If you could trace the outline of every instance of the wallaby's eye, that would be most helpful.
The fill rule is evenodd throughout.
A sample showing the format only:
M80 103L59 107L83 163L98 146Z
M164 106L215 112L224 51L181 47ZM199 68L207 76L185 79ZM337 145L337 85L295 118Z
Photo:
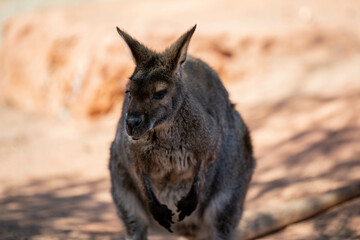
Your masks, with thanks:
M157 92L153 95L153 99L158 100L162 99L167 94L167 90L165 89L163 90L161 90Z
M129 90L127 90L126 89L125 94L128 94L128 97L131 98L131 94Z

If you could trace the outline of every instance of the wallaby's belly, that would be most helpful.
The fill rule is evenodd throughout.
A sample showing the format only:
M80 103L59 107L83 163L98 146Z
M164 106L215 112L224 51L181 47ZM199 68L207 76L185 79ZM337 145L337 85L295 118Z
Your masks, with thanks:
M154 159L154 164L158 164L158 166L153 168L153 170L151 173L151 178L155 194L160 202L165 205L175 213L176 211L176 203L186 196L190 189L194 178L195 171L192 163L193 161L191 153L186 153L183 151L176 151L169 153L157 154L157 158ZM161 165L166 162L166 167Z
M192 213L192 215L188 216L183 220L179 222L179 214L176 205L181 199L187 195L190 189L193 182L195 171L194 173L194 168L188 168L188 169L181 171L174 170L169 172L163 176L159 176L159 174L153 173L154 177L152 179L153 186L154 192L161 204L165 204L174 214L172 218L174 223L171 228L176 233L183 236L188 237L193 237L203 238L200 236L206 236L206 231L209 227L208 223L203 222L202 223L198 217L197 210Z

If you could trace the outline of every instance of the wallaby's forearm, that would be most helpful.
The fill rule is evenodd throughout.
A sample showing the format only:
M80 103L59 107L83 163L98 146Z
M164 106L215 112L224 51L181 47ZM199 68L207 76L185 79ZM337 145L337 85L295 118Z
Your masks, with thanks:
M195 174L192 185L187 195L185 196L176 204L177 208L177 212L180 212L179 217L179 221L182 221L186 216L190 216L191 214L196 208L198 204L199 198L199 193L201 189L199 177L200 177L201 166L202 164L200 159L196 165Z
M158 199L156 197L154 193L150 177L147 173L142 175L143 185L144 183L145 194L148 200L149 208L152 215L157 222L164 227L170 232L172 232L171 228L170 228L172 223L173 225L172 216L175 214L165 205L160 203Z

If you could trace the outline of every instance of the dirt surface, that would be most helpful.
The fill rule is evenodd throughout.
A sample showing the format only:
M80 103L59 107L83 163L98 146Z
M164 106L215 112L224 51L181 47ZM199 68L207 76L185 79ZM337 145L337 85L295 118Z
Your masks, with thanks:
M164 43L169 43L194 23L198 23L198 29L194 36L194 44L190 46L190 53L207 61L218 71L234 102L251 129L258 164L246 199L246 209L277 205L289 200L310 196L352 183L360 178L360 6L356 0L340 4L336 1L282 1L278 0L265 5L260 1L206 1L187 1L121 2L101 4L96 3L71 9L61 10L75 22L93 23L94 30L110 35L114 33L114 25L119 24L140 39L156 49L161 49ZM1 98L0 113L0 239L123 239L123 230L110 196L110 182L107 168L110 144L114 135L120 112L121 94L106 115L100 115L95 118L77 118L60 110L60 114L47 113L46 104L39 106L36 102L54 100L38 98L33 88L22 86L23 98L36 103L34 108L28 108L19 101L17 105L10 104L8 98ZM292 225L262 239L360 239L360 199L356 198L315 217ZM20 68L21 62L10 62L4 56L1 61L16 70ZM0 86L8 86L10 79L5 80L3 71L0 75ZM14 95L13 99L21 99L11 88L2 88L10 91L4 95ZM118 65L132 60L127 55L122 55ZM153 235L150 239L173 239L168 236ZM30 87L33 77L21 79ZM46 16L56 10L50 10L38 14ZM21 21L25 16L20 16L11 21ZM23 56L19 53L17 59L31 59ZM120 79L127 79L122 74Z
M63 121L5 108L1 108L1 167L0 171L1 193L0 237L6 239L29 237L36 239L118 239L122 234L122 228L116 216L116 211L111 201L109 190L110 186L107 168L108 148L115 131L116 115L106 117L96 122ZM302 97L269 107L249 109L245 117L252 130L258 164L246 201L246 209L252 209L266 205L276 206L284 201L312 195L344 185L359 179L360 166L359 161L359 115L360 97L359 91L352 94L326 98ZM335 239L349 239L359 237L360 205L358 198L314 218L291 226L282 231L266 237L266 239L328 239L330 235ZM296 124L297 119L303 119L302 123ZM273 136L272 131L281 131Z

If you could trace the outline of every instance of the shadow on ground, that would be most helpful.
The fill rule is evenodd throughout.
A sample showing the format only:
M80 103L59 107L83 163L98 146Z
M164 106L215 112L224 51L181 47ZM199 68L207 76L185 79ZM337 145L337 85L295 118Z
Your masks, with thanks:
M356 239L360 239L360 235L358 229L358 225L360 218L360 202L358 197L345 203L335 207L307 220L294 224L259 239L269 240L286 239L308 239L315 240Z
M0 200L1 211L0 220L0 239L13 239L34 238L37 236L45 236L60 239L121 239L121 233L117 231L121 229L119 220L116 217L116 211L110 199L109 185L105 178L93 181L82 182L76 181L76 176L72 177L64 177L51 179L37 180L23 186L15 188L7 189L1 194L5 197Z
M312 187L320 192L330 190L360 178L355 170L360 170L359 158L360 154L360 124L358 116L360 109L356 103L360 102L359 91L331 97L297 96L286 99L259 111L259 109L251 110L247 119L253 132L254 142L258 163L254 178L251 183L251 188L257 188L256 193L252 193L249 201L264 200L263 196L269 193L278 194L287 187L296 187L303 194L287 196L292 198L301 196L312 192L308 186L304 189L304 184L315 183Z

